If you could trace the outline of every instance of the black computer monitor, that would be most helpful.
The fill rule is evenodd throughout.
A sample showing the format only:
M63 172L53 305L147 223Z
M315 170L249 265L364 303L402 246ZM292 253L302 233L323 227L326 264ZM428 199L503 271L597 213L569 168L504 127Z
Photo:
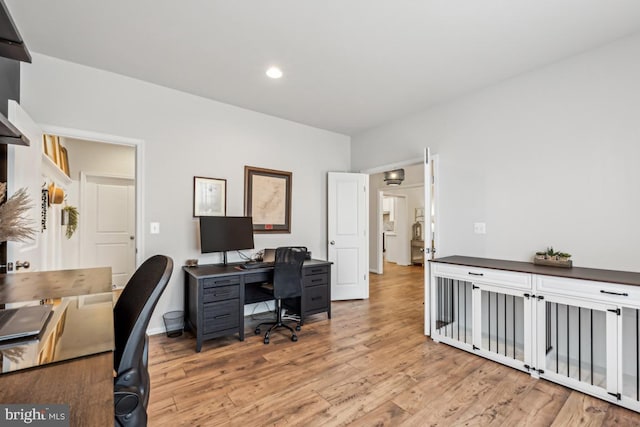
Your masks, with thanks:
M235 250L254 249L252 217L212 216L202 216L200 219L200 241L201 253L224 252L224 262L226 265L226 252Z

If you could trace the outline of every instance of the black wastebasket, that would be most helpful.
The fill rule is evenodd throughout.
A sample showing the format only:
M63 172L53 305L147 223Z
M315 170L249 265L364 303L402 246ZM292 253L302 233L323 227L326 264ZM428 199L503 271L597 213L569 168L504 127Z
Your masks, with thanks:
M182 335L184 326L184 311L172 311L164 314L163 316L167 337L178 337Z

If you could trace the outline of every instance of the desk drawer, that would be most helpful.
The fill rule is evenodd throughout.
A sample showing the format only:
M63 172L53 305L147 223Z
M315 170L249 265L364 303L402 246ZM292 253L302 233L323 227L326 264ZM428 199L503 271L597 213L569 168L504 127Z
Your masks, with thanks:
M548 276L536 275L536 293L549 294L564 295L590 299L596 301L636 307L640 306L640 287L627 285L601 282L559 277L557 276Z
M203 291L203 302L206 303L218 301L226 300L234 298L237 299L239 298L240 288L238 285L232 285L230 286L221 286L206 288Z
M231 285L240 283L240 276L239 275L235 276L227 276L221 277L207 278L203 279L203 287L206 288L216 286L220 286Z
M303 268L303 275L306 276L314 275L319 274L328 274L329 272L329 268L328 264L323 266L319 266L309 267Z
M528 290L532 288L532 283L531 274L527 273L509 271L468 266L462 266L440 263L434 263L432 266L432 274L435 276L452 278L480 284L499 285Z
M325 274L318 274L306 276L303 277L303 285L305 288L313 286L322 285L326 285L329 283L328 278L328 273L323 273Z
M305 312L313 312L319 310L326 310L328 306L328 284L306 287L304 292L305 304Z
M222 330L238 327L239 323L239 299L233 299L219 302L211 303L204 305L204 320L203 325L204 333L206 334Z
M272 273L266 272L257 272L253 273L249 273L244 276L244 282L247 283L256 283L267 282L272 280Z

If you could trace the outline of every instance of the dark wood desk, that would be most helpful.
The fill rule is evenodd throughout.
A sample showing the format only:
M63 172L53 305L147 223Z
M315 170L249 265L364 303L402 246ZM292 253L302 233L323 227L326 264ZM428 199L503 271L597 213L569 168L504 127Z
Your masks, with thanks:
M272 300L273 296L260 289L260 284L271 281L273 274L273 267L243 270L236 264L226 265L205 265L194 267L183 267L185 274L185 326L196 334L196 352L200 351L204 340L238 333L240 341L244 340L244 304ZM303 282L302 297L285 301L285 306L290 310L300 314L302 323L307 315L326 312L331 319L331 291L330 274L331 262L320 260L306 260L303 267Z
M19 404L68 404L70 408L70 426L98 426L114 425L113 388L113 350L114 346L112 297L110 268L91 269L71 270L0 275L0 303L8 306L29 301L38 304L42 299L53 305L53 312L39 339L2 345L0 356L4 373L0 374L0 402Z

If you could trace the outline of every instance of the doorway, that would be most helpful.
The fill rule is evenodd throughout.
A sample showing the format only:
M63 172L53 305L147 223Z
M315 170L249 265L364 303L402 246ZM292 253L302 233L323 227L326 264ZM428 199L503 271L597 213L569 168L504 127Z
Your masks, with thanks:
M112 267L112 282L114 289L122 289L140 263L139 254L144 253L142 249L141 171L142 141L131 139L58 128L45 128L44 133L57 136L61 146L65 147L68 157L70 183L68 187L66 203L75 205L79 213L79 225L76 235L69 239L63 239L61 250L65 257L59 258L58 268L68 269L107 266Z

